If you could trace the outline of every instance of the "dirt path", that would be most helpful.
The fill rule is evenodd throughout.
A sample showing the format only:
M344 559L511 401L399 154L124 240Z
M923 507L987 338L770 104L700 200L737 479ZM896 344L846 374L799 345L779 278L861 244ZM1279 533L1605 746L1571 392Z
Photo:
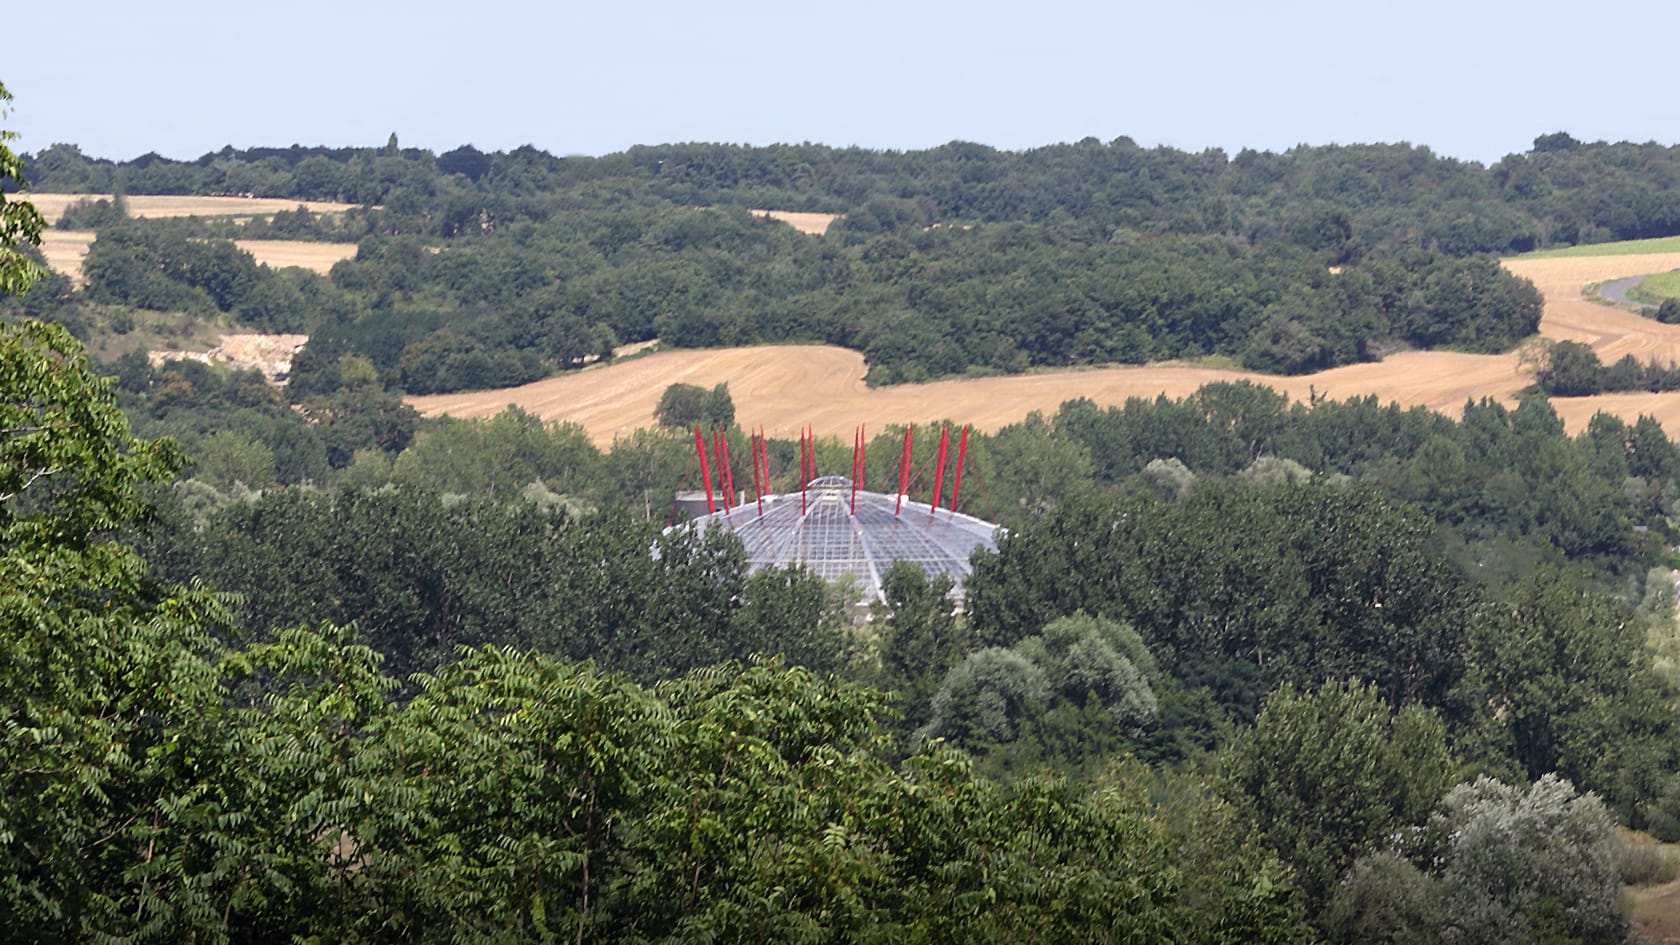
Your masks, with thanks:
M1659 943L1680 943L1680 879L1658 886L1630 888L1627 891L1633 917L1652 941Z
M1510 402L1530 381L1514 354L1476 355L1447 352L1407 352L1376 363L1350 365L1294 378L1176 365L1116 366L997 378L965 379L871 389L863 383L864 363L859 353L827 346L765 346L665 353L502 390L409 398L425 416L490 417L512 403L545 418L581 423L599 445L652 422L653 409L666 385L681 381L708 387L727 381L742 425L763 426L772 435L788 437L808 422L819 434L846 437L861 422L876 430L884 424L949 419L992 432L1034 410L1052 413L1067 399L1087 397L1101 404L1121 404L1131 397L1184 397L1210 381L1248 378L1305 401L1311 389L1337 400L1372 394L1381 400L1428 407L1456 417L1467 400L1487 396ZM1546 298L1541 334L1591 344L1608 364L1630 352L1641 358L1680 362L1680 326L1669 326L1587 300L1582 286L1680 267L1680 253L1637 256L1575 257L1511 261L1508 267L1535 282ZM1654 414L1672 437L1680 438L1680 394L1615 394L1553 402L1571 432L1582 429L1593 414L1603 409L1631 421L1641 414Z

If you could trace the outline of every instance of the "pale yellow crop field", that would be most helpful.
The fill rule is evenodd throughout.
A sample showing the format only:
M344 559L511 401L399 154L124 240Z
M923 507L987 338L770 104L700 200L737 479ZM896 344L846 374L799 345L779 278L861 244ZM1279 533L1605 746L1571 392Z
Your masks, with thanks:
M134 195L125 198L129 215L138 218L177 218L191 216L219 216L249 218L307 207L314 213L335 213L354 208L352 204L267 198ZM81 266L95 237L91 231L52 229L67 207L84 200L112 199L106 194L29 193L21 196L40 211L50 227L42 235L42 251L49 267L81 282ZM335 262L354 257L356 246L351 243L315 243L273 240L248 240L237 242L259 262L275 268L297 266L326 275Z
M256 262L275 268L296 266L324 275L339 261L354 258L357 251L357 243L326 243L276 240L239 240L235 245L251 253ZM49 268L70 275L78 284L82 282L82 265L95 238L93 231L53 230L44 231L41 248Z
M484 418L514 403L544 418L578 422L599 445L653 422L653 409L666 385L680 381L707 387L727 381L743 426L762 426L774 436L791 437L806 423L822 435L847 437L860 422L876 430L884 425L946 418L991 432L1034 411L1053 412L1066 400L1087 396L1101 405L1121 404L1131 397L1184 397L1210 381L1247 378L1304 401L1312 391L1338 400L1368 395L1407 406L1421 405L1456 417L1467 400L1489 397L1508 403L1531 381L1515 354L1481 355L1446 352L1405 352L1374 363L1349 365L1295 378L1181 365L1113 366L994 378L960 379L871 389L864 384L864 361L859 353L827 346L763 346L747 348L671 351L501 390L409 398L422 414ZM1583 298L1585 284L1680 268L1680 252L1660 254L1513 260L1507 266L1535 282L1546 298L1541 335L1589 343L1607 364L1626 354L1680 362L1680 326L1666 325ZM1604 410L1633 421L1639 414L1655 415L1672 437L1680 438L1680 394L1613 394L1553 401L1570 431L1580 431L1594 413Z
M256 261L274 268L300 267L325 276L337 262L354 258L358 248L356 243L332 243L277 240L237 240L236 246L251 253Z
M95 237L93 231L74 231L50 229L43 232L40 248L49 269L68 275L79 285L83 282L81 267Z
M823 235L840 214L754 209L751 213L786 223L803 233L814 235Z
M300 206L307 206L312 213L336 213L352 209L357 205L319 201L307 201L278 198L265 198L150 195L130 195L125 197L129 215L138 218L177 218L191 216L209 216L246 218L271 215L277 212L295 210ZM30 192L19 196L34 205L52 226L68 206L83 200L112 199L110 194L70 194Z

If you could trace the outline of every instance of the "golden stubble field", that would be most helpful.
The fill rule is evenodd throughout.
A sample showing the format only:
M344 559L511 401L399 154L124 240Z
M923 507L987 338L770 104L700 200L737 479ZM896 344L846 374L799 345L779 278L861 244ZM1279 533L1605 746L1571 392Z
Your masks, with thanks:
M274 240L238 240L236 245L252 254L256 261L274 268L300 267L325 276L338 261L355 258L357 243L320 243ZM50 230L44 233L41 248L48 266L54 270L68 275L79 284L83 281L81 270L95 237L92 231Z
M754 209L751 213L759 215L785 223L803 233L814 235L824 235L839 214L808 212Z
M984 379L962 379L871 389L865 385L861 354L828 346L763 346L744 348L666 352L501 390L410 398L409 402L426 416L486 417L514 404L543 418L580 423L598 445L653 423L653 409L666 386L679 381L707 387L727 381L743 426L762 426L773 436L791 437L806 423L820 435L847 437L860 422L874 430L887 424L949 419L991 432L1034 411L1054 412L1064 401L1085 396L1101 404L1122 404L1130 397L1185 397L1210 381L1249 379L1305 401L1313 390L1336 400L1368 395L1407 406L1421 405L1456 417L1467 399L1489 397L1513 404L1518 391L1532 383L1515 354L1479 355L1444 352L1406 352L1376 363L1349 365L1314 374L1289 378L1181 365L1113 366ZM1541 335L1590 343L1607 364L1630 352L1641 358L1680 362L1680 326L1669 326L1587 300L1581 291L1586 284L1680 268L1680 253L1650 255L1513 260L1507 266L1535 282L1546 298ZM1570 431L1580 431L1595 412L1606 411L1632 421L1642 414L1655 415L1672 437L1680 437L1680 394L1638 393L1553 401Z
M356 243L332 243L277 240L236 240L235 245L251 253L256 261L274 268L299 267L324 275L329 273L333 265L340 261L354 258L358 248Z
M148 195L125 196L129 215L138 218L177 218L191 216L206 216L246 218L264 216L305 206L315 213L335 213L353 209L355 205L339 203L278 198ZM81 200L94 201L111 198L110 194L70 194L29 192L20 196L35 206L50 225L55 223L67 207Z
M178 218L190 216L251 218L306 206L314 213L333 213L351 209L352 205L314 201L287 200L272 198L156 196L138 195L126 197L129 215L139 218ZM296 266L325 275L337 261L354 257L357 246L352 243L317 243L275 240L242 240L236 244L252 254L256 261L276 268ZM49 267L82 282L81 266L96 235L92 231L47 229L43 234L41 249ZM53 226L69 205L81 200L109 199L109 195L30 193L27 198Z

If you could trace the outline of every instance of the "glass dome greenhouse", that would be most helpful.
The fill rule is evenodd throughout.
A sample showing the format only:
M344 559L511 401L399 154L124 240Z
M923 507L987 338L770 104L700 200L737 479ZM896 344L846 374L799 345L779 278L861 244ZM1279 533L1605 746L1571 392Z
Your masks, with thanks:
M852 479L842 476L825 476L810 480L804 493L770 495L690 520L673 528L724 528L742 539L752 572L770 566L802 565L830 582L852 577L863 591L865 602L882 600L881 577L893 561L907 561L920 567L930 577L949 575L953 580L958 594L971 571L970 558L976 547L995 552L998 526L969 515L891 494L854 490Z

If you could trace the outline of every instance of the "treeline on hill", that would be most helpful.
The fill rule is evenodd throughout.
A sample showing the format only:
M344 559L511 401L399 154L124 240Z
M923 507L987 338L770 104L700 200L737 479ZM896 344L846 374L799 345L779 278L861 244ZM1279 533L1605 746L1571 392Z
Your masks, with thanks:
M586 208L437 245L412 235L364 235L354 260L338 263L329 277L264 267L224 237L254 234L197 221L123 221L101 229L84 264L85 288L58 276L9 307L68 325L84 338L128 330L134 309L190 312L268 332L304 332L312 339L291 380L297 390L321 394L337 387L346 354L372 362L386 388L420 394L521 383L610 355L618 343L650 340L685 347L804 341L838 344L864 352L871 382L887 383L960 373L1018 372L1032 367L1223 356L1260 371L1298 374L1410 347L1499 351L1534 333L1541 312L1538 292L1485 257L1459 258L1415 248L1374 255L1331 272L1315 250L1279 241L1249 246L1215 235L1065 233L1050 225L1029 223L808 237L737 208L696 209L628 198L608 207ZM348 228L378 225L368 216Z
M1604 420L1572 440L1543 400L1470 406L1461 422L1364 400L1294 405L1253 384L1216 385L1183 402L1076 403L972 441L966 490L1013 523L996 556L978 557L964 613L916 566L894 566L872 623L853 625L843 596L800 570L746 576L740 544L718 533L665 535L603 494L617 462L680 481L689 444L679 434L648 433L603 455L572 429L511 412L491 421L424 423L401 452L362 451L329 489L167 481L184 460L168 445L138 440L62 329L0 326L0 502L5 760L0 767L0 889L14 918L0 938L409 941L792 939L1364 942L1403 929L1411 942L1625 941L1619 882L1661 871L1615 837L1617 822L1680 839L1680 756L1673 726L1676 639L1668 572L1641 573L1664 555L1680 453L1654 423ZM774 443L773 474L791 476L792 444ZM818 463L841 469L842 444L823 442ZM888 434L869 444L877 458L897 451Z
M314 340L297 373L313 392L334 385L338 360L351 353L374 363L386 388L422 393L513 384L583 364L620 344L655 338L678 347L796 340L836 343L865 352L873 383L1059 365L1223 356L1260 371L1305 372L1412 346L1502 350L1533 332L1539 309L1533 289L1475 254L1680 232L1675 150L1654 145L1585 144L1554 134L1486 169L1405 145L1303 148L1280 154L1195 154L1089 141L1010 154L964 143L904 154L804 146L667 145L598 158L556 158L528 148L489 155L465 147L440 155L408 148L227 150L187 163L152 156L121 164L92 160L65 145L34 155L32 185L41 189L129 193L238 193L347 200L364 206L342 217L295 211L247 223L126 221L120 202L72 209L65 222L98 229L85 292L64 280L36 290L27 310L90 333L122 328L125 309L170 308L229 318L257 330L308 332ZM268 272L220 241L234 236L358 240L360 252L326 278ZM843 212L827 236L811 239L744 211L761 206Z
M1168 148L1143 149L1127 138L1054 145L1012 153L961 141L922 151L886 152L808 144L759 147L694 143L639 147L603 157L556 157L531 147L488 154L468 145L440 154L399 147L394 134L384 148L227 148L184 162L149 154L124 163L94 158L63 144L26 156L28 187L53 192L160 194L233 194L384 205L404 217L408 232L445 237L479 234L523 220L539 220L641 194L674 206L732 205L848 214L846 226L868 232L897 231L908 225L1003 223L1079 224L1097 229L1230 235L1255 243L1281 238L1326 252L1339 263L1381 246L1429 245L1453 255L1506 254L1547 246L1664 236L1680 232L1680 150L1651 143L1584 143L1562 132L1538 137L1531 148L1484 168L1408 144L1299 147L1286 152L1188 153Z
M405 150L274 150L109 165L57 147L36 157L40 189L254 193L369 203L343 218L290 213L254 223L128 221L120 202L74 210L99 231L82 289L59 276L0 306L0 903L0 941L658 941L1625 942L1619 882L1673 874L1675 864L1616 835L1621 826L1680 841L1680 654L1670 550L1680 532L1680 451L1655 421L1600 416L1571 438L1544 397L1467 404L1459 420L1364 399L1294 403L1251 383L1105 408L1082 400L969 440L966 508L1009 527L996 555L979 556L960 611L945 582L897 565L863 625L848 591L799 570L748 574L740 544L723 534L662 533L673 493L698 477L690 437L651 429L597 449L579 429L511 410L489 421L420 420L397 394L527 380L656 335L676 345L800 338L863 349L875 381L1099 360L1220 354L1271 370L1305 370L1410 345L1503 348L1533 331L1539 298L1476 251L1673 232L1671 148L1581 144L1559 134L1487 171L1404 146L1199 155L1088 142L1013 155L962 144L904 156L817 148L652 147L599 159ZM128 356L94 367L52 318L86 336L122 331L150 307L313 336L284 392L253 374ZM358 239L358 255L326 277L262 268L227 240L254 235ZM828 237L810 238L745 213L762 205L847 212ZM868 443L867 488L891 490L901 440L889 429ZM771 443L773 489L796 487L796 445ZM924 494L934 439L921 429L912 460ZM851 450L822 441L819 469L846 469Z
M1603 364L1594 350L1586 344L1565 340L1539 346L1535 366L1536 387L1548 395L1562 397L1589 396L1601 393L1634 391L1665 392L1680 390L1680 369L1671 363L1643 362L1630 353L1609 366ZM1670 311L1680 313L1680 300L1670 299L1658 313L1666 319Z

